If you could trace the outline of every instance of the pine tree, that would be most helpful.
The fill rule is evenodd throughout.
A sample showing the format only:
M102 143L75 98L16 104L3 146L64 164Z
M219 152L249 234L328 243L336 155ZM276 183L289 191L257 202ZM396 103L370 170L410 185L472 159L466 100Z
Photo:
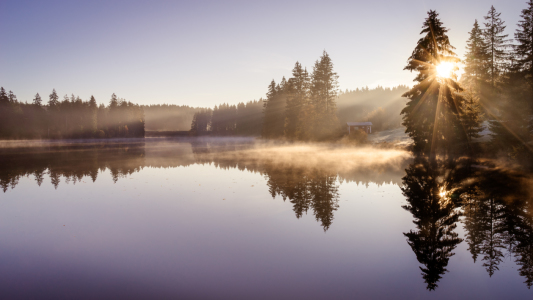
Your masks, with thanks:
M276 85L275 81L273 79L268 87L267 98L264 104L264 114L263 129L262 136L268 138L278 138L283 136L284 123L285 119L285 98L284 91L285 93L286 81L284 77L280 84Z
M331 59L326 51L324 51L322 56L315 63L311 80L310 92L311 102L315 111L312 122L313 122L312 133L315 139L327 139L332 138L335 134L339 124L336 114L336 99L338 92L338 75L333 70L333 64Z
M38 107L41 107L42 105L42 100L38 92L35 96L35 98L33 100L33 104Z
M506 50L509 46L509 42L507 34L503 34L505 30L504 22L501 18L501 13L497 12L493 5L488 13L484 18L486 20L485 27L483 31L484 38L488 48L488 52L489 56L488 61L489 65L488 66L489 79L492 89L492 97L496 97L496 89L498 80L505 68L508 57Z
M89 104L89 128L92 133L96 132L97 128L97 122L98 124L97 115L97 111L98 109L96 101L93 95L91 95L91 97L88 104Z
M9 91L8 98L10 103L13 104L17 104L18 102L16 95L11 91Z
M529 0L527 3L528 7L521 12L521 19L518 24L518 27L515 33L515 39L518 43L515 47L515 53L519 70L524 73L527 82L530 90L533 89L533 0ZM529 129L531 133L533 130L533 100L529 96L529 112L530 117Z
M447 77L438 75L437 67L442 64L456 64L459 60L453 51L454 47L450 44L446 29L440 20L436 11L430 10L422 28L423 37L419 41L408 61L408 65L403 69L418 72L414 81L418 82L411 90L404 94L409 100L402 112L403 118L403 124L406 128L406 132L414 141L414 150L435 154L440 150L448 151L452 147L464 141L465 137L462 130L459 118L461 97L457 97L457 92L463 90L456 82L453 72Z
M9 99L7 94L4 88L2 87L0 87L0 106L7 106L9 103Z
M59 104L59 100L58 102L59 96L57 94L55 89L54 88L52 92L49 96L49 100L48 105L50 108L55 107Z
M469 33L470 36L467 42L464 64L465 64L464 73L461 78L463 85L477 96L483 98L481 95L487 83L489 75L488 70L488 61L489 57L488 48L483 36L483 32L479 26L478 22L476 19L473 28Z
M289 79L288 83L287 94L288 92L286 107L285 134L285 138L292 139L301 138L303 133L304 128L303 127L304 109L309 99L309 75L299 62L296 63L292 71L293 77Z
M481 112L481 108L479 103L479 99L470 93L467 93L462 103L461 118L464 129L469 141L475 138L479 138L481 137L480 133L484 128L482 124L483 120L483 115Z

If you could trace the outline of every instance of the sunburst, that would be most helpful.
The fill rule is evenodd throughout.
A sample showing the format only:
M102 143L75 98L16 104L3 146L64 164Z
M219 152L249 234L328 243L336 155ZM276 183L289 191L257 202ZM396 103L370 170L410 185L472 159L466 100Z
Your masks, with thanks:
M454 72L456 69L456 64L455 64L451 62L442 62L436 66L437 75L438 77L446 79L451 78L454 73Z

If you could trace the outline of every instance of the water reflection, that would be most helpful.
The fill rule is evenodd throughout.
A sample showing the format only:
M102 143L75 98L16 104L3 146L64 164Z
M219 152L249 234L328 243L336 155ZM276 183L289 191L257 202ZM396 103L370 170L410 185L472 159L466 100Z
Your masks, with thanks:
M323 227L325 232L332 225L334 211L338 209L339 194L337 180L337 174L325 172L315 168L290 167L286 168L274 165L268 165L264 167L268 178L268 183L269 190L273 198L277 195L281 195L284 201L287 199L293 204L293 209L298 219L310 209L312 209L316 219Z
M270 195L291 203L296 219L311 213L326 232L334 223L334 215L339 208L339 188L345 181L364 185L392 183L400 186L407 201L403 208L411 214L415 228L403 234L421 266L422 276L428 290L436 289L459 245L465 242L474 264L480 264L491 277L498 271L505 258L514 260L518 267L518 272L529 289L533 284L533 204L531 175L514 168L499 167L494 163L463 158L458 159L430 160L425 157L412 158L403 151L367 149L354 150L338 147L302 145L259 144L251 140L230 141L193 139L185 141L141 141L126 144L94 143L67 145L48 145L44 147L0 148L0 185L4 193L17 186L20 178L31 175L40 187L47 174L56 190L62 182L75 184L87 177L95 181L102 172L110 172L113 182L146 168L173 168L198 164L208 164L223 169L235 169L262 174L265 178ZM464 229L464 236L460 236L459 221Z
M454 255L453 250L463 241L456 231L458 222L462 215L465 232L465 239L475 264L481 256L482 265L491 277L498 269L505 256L514 258L519 267L519 274L525 278L527 287L531 288L533 277L533 243L531 178L516 169L502 168L488 162L481 162L465 158L441 160L430 160L425 157L417 157L406 170L402 190L407 199L408 204L404 206L413 216L417 229L404 234L422 267L422 276L429 290L434 290L445 272L450 258Z
M97 179L99 172L110 171L114 182L146 167L164 168L186 166L193 164L210 164L223 169L236 168L262 174L266 177L269 191L273 198L277 196L293 204L293 209L298 219L311 210L324 231L328 230L334 220L334 212L339 208L339 183L344 182L355 182L367 185L371 182L379 184L398 183L409 157L404 151L377 151L370 149L366 151L357 151L340 147L312 146L308 145L260 144L250 140L226 140L194 139L186 142L167 141L112 144L79 144L66 146L30 147L14 149L3 149L0 155L0 162L4 166L0 172L0 185L4 192L16 186L20 177L33 175L38 185L42 183L45 174L49 174L53 185L57 189L62 177L66 183L80 181L87 175L93 182Z

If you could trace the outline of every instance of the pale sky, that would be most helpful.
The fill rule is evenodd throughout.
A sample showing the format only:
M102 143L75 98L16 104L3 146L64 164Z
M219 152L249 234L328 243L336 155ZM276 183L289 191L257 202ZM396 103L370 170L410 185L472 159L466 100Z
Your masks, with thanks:
M421 27L429 9L436 10L445 26L449 29L449 37L459 56L463 58L467 38L475 19L481 22L492 4L502 14L509 36L513 37L521 10L526 7L526 0L444 0L287 1L131 1L46 1L0 0L0 86L13 91L21 101L31 101L38 91L45 102L54 87L60 95L75 93L85 100L94 95L99 103L108 103L112 93L135 103L144 104L164 103L197 106L211 106L224 102L234 104L263 97L271 80L279 81L283 75L289 78L295 62L299 61L310 70L325 48L333 60L342 90L363 87L411 85L414 74L402 70L420 35Z

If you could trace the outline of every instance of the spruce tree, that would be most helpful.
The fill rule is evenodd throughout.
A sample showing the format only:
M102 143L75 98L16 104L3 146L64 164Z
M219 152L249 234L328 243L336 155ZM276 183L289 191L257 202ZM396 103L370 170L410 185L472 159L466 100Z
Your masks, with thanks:
M42 100L38 92L35 96L35 98L33 100L33 104L38 107L41 107L42 105Z
M16 95L11 91L9 91L8 98L10 103L13 104L17 104L18 102Z
M464 73L461 78L464 87L471 91L475 95L481 98L485 98L482 95L487 83L489 75L488 70L488 60L489 58L488 47L484 39L483 33L476 19L474 25L469 33L470 35L467 43L464 64L465 64Z
M292 71L293 77L288 80L288 93L286 107L285 136L289 139L294 139L301 138L303 133L303 125L304 111L303 111L309 100L309 77L307 72L298 61L296 63Z
M462 102L461 118L463 127L467 136L469 141L475 138L479 138L481 137L480 133L484 128L482 124L483 120L483 116L479 102L479 98L476 97L470 93L467 93Z
M488 61L488 67L489 81L492 88L491 90L493 101L496 94L496 89L498 80L505 68L508 57L506 50L509 46L509 40L507 39L508 35L504 33L506 26L503 24L505 23L501 18L501 13L497 12L493 5L491 7L488 13L484 18L486 21L484 24L485 27L483 31L484 38L488 48L488 52L489 56Z
M2 87L0 87L0 106L7 106L9 103L9 99L7 94L4 88Z
M529 0L527 3L527 8L523 9L521 13L521 19L518 24L518 28L515 33L515 39L518 43L515 47L515 54L517 61L518 68L525 76L527 84L528 82L530 93L533 88L533 0ZM533 114L533 98L529 97L529 111L530 119L529 128L530 132L533 131L533 118L531 117Z
M49 96L49 100L48 105L50 108L55 107L59 104L59 100L58 102L59 97L55 89L54 88L52 92Z
M266 101L264 103L264 119L262 136L268 138L278 138L283 136L285 116L285 89L287 86L286 80L284 77L278 86L273 79L268 88L267 97Z
M10 121L12 117L12 112L10 108L10 103L9 98L4 88L0 86L0 137L5 137L10 135L10 131L8 128L11 122Z
M97 115L97 111L98 109L96 101L93 95L91 95L91 97L88 104L89 104L89 112L88 110L89 116L89 128L93 133L96 132L97 128L97 122L98 124Z
M316 140L329 139L333 137L338 129L338 124L336 104L336 100L338 92L338 76L333 69L333 64L331 59L326 51L324 51L322 56L315 63L311 80L310 92L311 102L315 112L312 118L313 126L311 127L313 131L311 134Z
M466 139L462 130L459 118L461 104L457 92L463 89L457 84L455 75L451 72L445 76L439 76L437 68L442 64L447 65L452 64L454 70L458 69L455 65L459 60L453 51L455 48L450 44L446 29L440 20L436 11L430 10L426 19L423 24L421 33L423 37L419 40L404 70L414 71L418 73L414 81L418 83L409 91L403 95L409 99L401 113L403 117L403 124L406 128L406 133L414 140L414 151L436 154L440 150L448 150Z

